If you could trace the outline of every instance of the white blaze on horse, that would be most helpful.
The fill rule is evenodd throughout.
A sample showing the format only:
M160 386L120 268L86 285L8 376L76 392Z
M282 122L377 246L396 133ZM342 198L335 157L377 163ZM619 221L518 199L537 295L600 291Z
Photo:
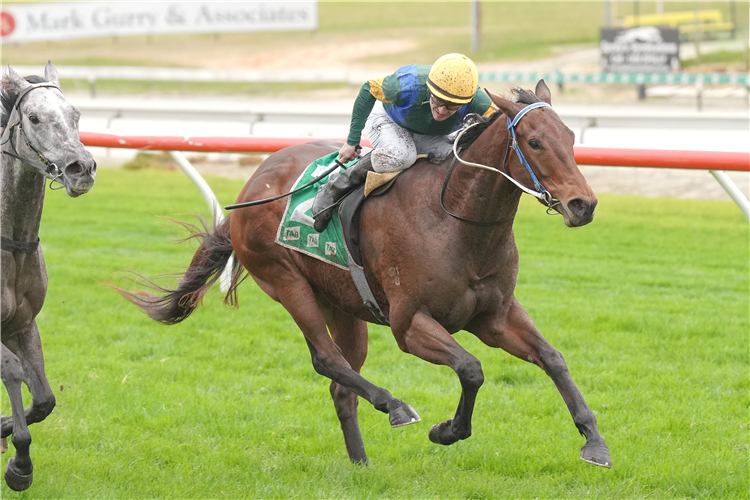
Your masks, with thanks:
M536 196L551 210L561 214L566 226L581 226L593 221L597 199L577 167L574 157L574 135L550 106L550 89L540 80L534 92L515 89L516 102L490 95L499 110L490 121L472 126L459 141L459 160L449 157L438 166L422 159L399 175L388 193L367 200L362 209L358 244L365 276L380 310L375 312L365 305L351 272L276 243L287 202L281 199L254 207L244 203L288 193L307 166L341 147L318 143L288 147L269 157L252 176L236 200L239 207L216 229L202 233L203 241L176 289L158 289L158 295L119 291L156 320L171 325L187 318L234 254L264 292L286 308L302 332L310 350L314 370L332 380L330 389L351 461L366 464L367 458L356 415L359 396L387 415L393 427L420 421L411 407L359 374L367 354L367 322L389 324L400 349L435 364L450 366L459 378L462 390L455 416L431 427L429 440L446 446L469 437L475 400L484 377L480 361L457 343L451 335L460 330L470 331L489 347L500 348L541 368L551 377L586 442L580 453L584 461L611 468L610 452L597 428L596 418L573 381L562 355L546 341L513 294L520 262L512 229L522 192ZM231 303L244 270L240 266L233 267L233 284L227 296ZM310 217L297 217L301 225Z
M62 94L56 69L49 61L44 70L44 78L34 76L22 78L9 65L2 81L2 165L0 169L2 258L1 293L2 381L8 393L13 416L2 416L2 443L10 434L17 455L8 462L4 480L15 491L27 490L33 479L33 466L29 452L31 440L28 425L44 420L55 406L55 399L46 377L40 336L35 318L43 307L47 289L47 276L39 236L46 182L50 179L50 187L64 188L70 197L77 197L89 191L94 185L96 162L80 141L78 127L80 113ZM32 396L32 405L24 411L22 396L22 383L26 384Z

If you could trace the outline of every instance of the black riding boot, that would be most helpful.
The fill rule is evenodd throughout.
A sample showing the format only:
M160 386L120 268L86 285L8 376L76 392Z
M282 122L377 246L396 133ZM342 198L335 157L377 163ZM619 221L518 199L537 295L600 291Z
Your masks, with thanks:
M351 190L364 183L368 172L373 170L370 158L370 153L364 156L355 164L342 172L320 188L313 203L311 211L315 220L314 229L318 232L324 231L331 219L335 208L334 204Z

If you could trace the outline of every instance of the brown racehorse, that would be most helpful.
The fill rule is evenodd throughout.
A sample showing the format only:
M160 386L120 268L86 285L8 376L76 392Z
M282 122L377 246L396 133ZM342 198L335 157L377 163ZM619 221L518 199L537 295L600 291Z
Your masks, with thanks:
M586 443L580 452L584 461L611 468L610 452L597 428L596 419L572 379L561 354L544 339L514 295L519 260L512 227L522 191L499 173L459 164L445 186L444 204L448 211L476 222L458 220L441 207L441 194L452 157L438 166L422 159L402 174L387 195L368 200L362 212L360 243L366 274L400 349L432 363L453 368L463 389L455 416L430 428L429 439L444 446L469 437L475 398L484 378L480 361L461 347L451 335L460 330L470 331L490 347L498 347L543 369L553 379ZM245 268L264 292L285 307L303 333L310 350L315 371L333 380L330 388L351 461L368 462L357 420L358 395L389 416L392 427L420 420L412 408L359 375L367 353L367 322L377 322L362 301L349 272L274 243L287 201L281 200L234 211L217 229L200 234L203 240L177 289L160 289L158 295L119 291L157 321L171 324L184 320L198 304L234 252L240 263L233 270L234 282L226 299L231 300ZM569 227L584 225L592 221L597 200L574 161L574 134L549 106L530 111L515 127L519 146L539 181L559 203L556 207ZM330 145L312 144L288 147L270 156L250 179L238 197L237 204L287 193L306 165L334 150ZM502 167L510 144L506 119L493 119L460 155L465 161ZM540 80L534 93L514 89L518 102L490 96L505 116L512 119L529 103L551 101L548 87ZM529 187L533 179L514 153L509 155L506 169L511 177Z

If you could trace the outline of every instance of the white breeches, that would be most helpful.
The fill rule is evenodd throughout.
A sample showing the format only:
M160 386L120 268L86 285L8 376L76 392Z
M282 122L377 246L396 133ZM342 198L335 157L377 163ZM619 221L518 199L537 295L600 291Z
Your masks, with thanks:
M377 101L367 120L364 130L374 149L371 155L372 166L375 172L381 173L405 169L414 164L418 155L432 153L435 161L441 161L452 153L453 141L453 136L430 136L413 133L399 126L388 116L381 101Z

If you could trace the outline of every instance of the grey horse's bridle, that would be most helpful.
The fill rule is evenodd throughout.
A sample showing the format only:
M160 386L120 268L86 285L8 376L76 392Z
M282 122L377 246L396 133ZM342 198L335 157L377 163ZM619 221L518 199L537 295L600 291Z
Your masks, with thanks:
M11 114L15 111L18 117L17 121L11 125L4 131L3 135L8 134L8 138L1 142L2 146L10 141L10 146L13 152L3 150L2 154L12 157L33 168L40 171L42 175L51 180L50 189L54 189L51 183L56 181L62 183L58 180L62 175L62 171L55 163L50 161L37 149L31 144L22 127L20 104L23 98L27 94L34 89L42 87L52 87L62 92L60 88L53 83L43 82L44 83L35 84L22 90L17 97L13 108ZM34 241L17 241L0 236L0 246L2 250L11 252L15 254L20 253L35 253L39 246L39 237ZM17 128L22 135L28 147L37 154L41 163L31 159L24 158L17 154L17 150L14 143L14 128Z
M8 127L4 132L8 134L8 139L2 142L3 146L8 141L13 152L3 150L2 154L12 157L35 169L40 171L45 177L51 180L50 187L52 190L52 182L56 181L62 184L59 179L63 174L61 169L53 162L49 160L36 148L31 143L22 127L21 113L20 106L22 100L29 92L38 88L49 87L56 89L62 93L58 85L50 82L41 82L43 83L34 84L22 90L18 95L15 103L11 112L11 116L14 110L18 117L17 121ZM18 129L28 147L37 154L40 162L28 158L24 158L17 154L17 150L14 143L14 128Z

